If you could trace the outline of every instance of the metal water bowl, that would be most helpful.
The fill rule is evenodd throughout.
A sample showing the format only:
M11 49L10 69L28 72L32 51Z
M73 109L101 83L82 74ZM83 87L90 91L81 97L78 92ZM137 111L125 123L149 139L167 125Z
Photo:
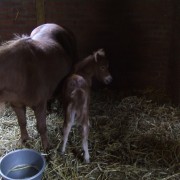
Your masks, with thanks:
M1 175L3 180L41 180L42 178L46 163L44 158L41 154L34 150L30 149L20 149L11 152L7 154L1 159L0 164L0 175Z

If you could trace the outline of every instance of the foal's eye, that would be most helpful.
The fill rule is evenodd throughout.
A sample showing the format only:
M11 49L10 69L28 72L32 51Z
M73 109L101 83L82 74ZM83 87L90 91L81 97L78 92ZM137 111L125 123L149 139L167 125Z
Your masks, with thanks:
M105 66L101 66L100 69L102 71L103 71L107 68Z

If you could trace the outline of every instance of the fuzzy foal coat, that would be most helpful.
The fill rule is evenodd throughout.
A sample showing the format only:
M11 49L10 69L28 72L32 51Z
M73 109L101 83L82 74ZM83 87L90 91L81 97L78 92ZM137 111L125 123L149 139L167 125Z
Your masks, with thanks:
M106 84L108 84L111 82L112 78L109 72L108 67L108 61L106 58L105 53L103 49L97 50L94 54L89 56L75 65L75 74L73 74L67 78L64 84L63 91L63 97L65 117L64 121L63 130L63 139L62 154L64 154L69 133L70 133L71 128L74 123L75 119L77 120L77 124L81 126L82 128L82 145L84 152L84 159L86 163L90 163L89 157L90 159L88 148L89 121L89 111L90 91L92 78L93 76L97 78L99 80Z

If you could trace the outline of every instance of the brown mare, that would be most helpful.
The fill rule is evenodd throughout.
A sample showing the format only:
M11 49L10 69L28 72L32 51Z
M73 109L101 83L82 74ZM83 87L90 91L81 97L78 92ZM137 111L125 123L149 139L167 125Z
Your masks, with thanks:
M31 107L34 111L37 122L37 129L40 134L44 150L47 150L50 146L47 135L46 124L46 108L47 102L52 96L59 84L70 71L73 63L77 59L74 38L70 32L63 28L55 24L44 24L34 29L30 36L26 36L18 37L11 41L4 43L0 48L0 102L9 102L13 108L17 116L21 132L21 139L23 143L30 138L26 129L26 106Z
M90 93L90 89L92 81L93 76L99 80L106 84L109 84L112 80L112 78L109 72L108 67L108 61L106 58L105 53L103 49L97 50L94 54L89 56L82 61L76 64L74 74L67 78L64 85L63 90L65 118L63 128L63 139L62 154L64 154L69 133L74 122L76 118L77 120L77 124L81 126L82 128L82 145L84 152L84 159L86 163L89 163L88 139L89 127L89 109Z

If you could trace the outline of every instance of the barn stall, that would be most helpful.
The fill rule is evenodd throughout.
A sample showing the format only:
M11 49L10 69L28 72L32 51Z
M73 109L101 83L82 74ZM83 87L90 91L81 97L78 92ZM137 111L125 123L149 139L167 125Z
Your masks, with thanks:
M34 114L31 109L27 110L28 131L33 138L33 140L27 142L26 146L22 146L19 142L20 134L16 116L7 103L5 111L1 114L0 141L1 146L0 151L1 156L15 149L27 147L35 149L43 153L46 158L47 164L43 179L179 179L180 175L179 170L179 160L180 156L179 151L180 140L179 135L180 131L179 118L179 110L178 106L174 106L171 102L179 103L179 41L179 20L180 16L179 11L180 4L177 0L137 1L112 1L108 0L86 1L76 0L72 1L44 0L37 1L28 0L24 1L20 0L4 0L0 2L0 8L1 12L0 17L0 39L2 42L12 38L13 33L24 34L29 34L33 28L42 23L51 22L59 24L67 27L73 31L77 39L79 56L83 58L98 48L102 47L106 50L110 63L110 69L113 76L114 80L110 87L106 87L94 82L90 107L90 121L91 125L89 139L89 147L91 159L91 164L84 164L82 160L81 141L77 128L74 127L70 135L66 155L61 157L59 148L61 147L62 139L62 125L63 121L62 106L58 109L58 104L54 102L53 106L54 112L47 114L48 133L53 146L52 150L47 154L43 151L40 139L36 129Z

